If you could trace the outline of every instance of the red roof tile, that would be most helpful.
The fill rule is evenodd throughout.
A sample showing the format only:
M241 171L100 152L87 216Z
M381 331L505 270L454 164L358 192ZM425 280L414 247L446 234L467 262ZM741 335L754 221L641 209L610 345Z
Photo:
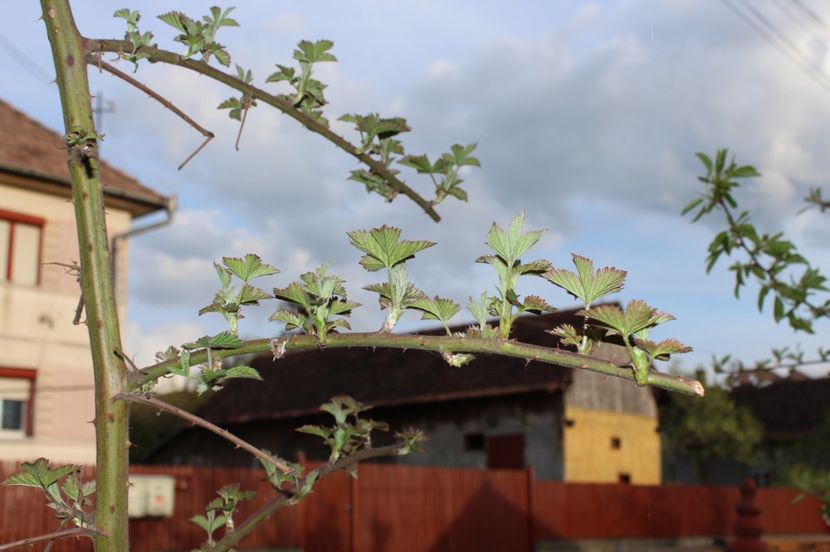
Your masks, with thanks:
M42 125L4 101L0 100L0 172L8 173L65 186L69 186L69 175L66 153L62 136ZM135 179L102 161L101 166L101 177L106 197L124 199L126 208L135 215L141 215L164 208L167 202L166 197L143 185Z

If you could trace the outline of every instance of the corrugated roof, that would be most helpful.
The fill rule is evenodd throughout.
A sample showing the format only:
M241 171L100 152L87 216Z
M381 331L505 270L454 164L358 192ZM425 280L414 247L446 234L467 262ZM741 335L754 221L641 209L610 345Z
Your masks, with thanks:
M453 400L467 398L554 390L566 387L570 378L570 369L553 365L494 355L481 355L462 368L452 368L436 353L408 350L354 348L350 349L325 349L290 353L275 362L270 355L259 356L250 364L261 372L265 381L234 380L199 409L199 414L215 423L236 423L260 420L297 417L317 412L320 405L337 395L347 395L375 407ZM520 317L515 323L512 337L518 341L549 347L558 347L558 339L544 331L562 323L581 324L583 319L570 310L545 315ZM421 333L443 333L443 328Z
M62 136L58 133L49 129L4 101L0 100L0 172L33 179L47 183L68 188L69 184L69 173L65 148ZM101 178L105 195L112 199L118 198L130 212L137 216L145 214L164 208L167 203L167 198L142 184L132 177L102 161L101 165Z

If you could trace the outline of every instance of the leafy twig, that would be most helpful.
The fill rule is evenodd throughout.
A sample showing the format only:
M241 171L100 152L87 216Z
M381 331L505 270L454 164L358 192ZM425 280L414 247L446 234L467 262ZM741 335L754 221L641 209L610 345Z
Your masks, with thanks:
M259 88L244 82L232 75L215 68L202 61L184 58L178 54L152 46L142 46L139 50L142 56L152 62L160 62L180 66L208 77L237 90L250 97L268 104L295 120L311 131L325 138L384 178L393 189L409 198L436 222L442 220L431 203L401 181L379 161L362 152L352 144L317 120L296 108L291 102L282 97L270 94ZM106 39L87 39L88 52L102 51L120 54L133 51L133 45L128 40Z

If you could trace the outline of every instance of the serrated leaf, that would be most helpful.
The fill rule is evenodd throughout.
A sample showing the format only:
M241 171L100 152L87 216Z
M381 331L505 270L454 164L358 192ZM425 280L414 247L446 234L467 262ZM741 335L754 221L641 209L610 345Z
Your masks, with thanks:
M325 62L333 62L337 61L335 56L328 52L335 44L329 40L320 40L313 42L307 40L303 40L298 43L297 49L294 52L293 57L299 61L308 63Z
M157 16L158 19L177 29L178 30L183 33L187 33L186 22L193 22L186 15L181 12L174 11L170 11Z
M524 299L521 305L522 310L539 314L543 312L554 312L556 309L539 296L533 295L527 295Z
M692 347L687 346L675 339L666 339L659 343L655 343L645 340L637 340L636 345L647 352L653 359L664 361L669 360L672 354L679 354L693 351Z
M213 52L213 55L220 64L226 67L230 66L231 59L230 55L226 50L222 49L218 49Z
M542 275L546 279L555 285L564 289L572 296L581 300L589 307L598 299L611 293L619 292L623 288L626 275L625 271L610 267L605 267L594 272L593 261L587 258L572 253L572 260L576 268L576 273L563 269L554 268Z
M306 323L307 319L303 316L295 312L284 310L278 310L268 319L272 321L277 321L285 323L288 330L295 328L300 329L306 329Z
M279 270L273 266L262 262L261 258L257 255L248 253L244 258L228 257L223 257L223 262L229 271L245 282L248 282L253 279L258 277L274 275L279 273Z
M519 260L522 255L540 239L545 231L523 231L525 216L524 211L513 218L507 228L503 229L494 222L487 235L486 244L511 267Z
M364 230L353 231L348 233L350 243L367 255L360 262L367 270L374 271L382 267L389 269L413 257L419 252L435 245L435 243L423 240L399 240L401 231L399 228L391 227L385 225L379 228L374 228L368 231Z
M459 144L455 144L451 146L451 153L443 155L445 159L459 167L464 166L470 166L481 167L480 162L477 158L469 156L476 148L478 144L474 143L466 146L462 146Z
M73 501L76 502L80 499L80 492L79 483L77 477L67 477L63 485L63 491L65 495Z
M562 324L550 330L546 330L545 332L560 338L560 343L567 346L574 346L578 347L581 346L582 338L578 333L574 326L570 324Z
M46 458L40 457L34 463L24 462L21 466L22 471L8 478L2 485L17 486L24 486L35 487L44 489L56 482L63 477L73 472L76 468L72 465L66 465L50 468Z
M422 320L438 320L446 324L460 309L460 305L449 299L441 298L437 296L431 299L427 298L422 298L414 300L409 308L419 310L423 312Z
M257 370L249 366L240 365L227 369L221 379L222 380L240 378L253 379L261 381L263 379Z
M246 284L242 289L240 294L239 301L241 305L254 305L258 304L258 301L271 298L271 296L261 289Z
M242 346L243 342L239 337L232 334L228 331L224 331L214 336L202 336L194 342L187 343L183 345L183 349L192 350L201 348L222 349L234 349Z
M274 294L276 298L299 305L306 309L311 307L308 295L301 285L297 281L284 288L274 288Z
M296 431L299 432L318 436L322 438L326 439L330 436L330 431L319 426L305 425L300 427L296 428Z
M353 310L361 305L360 303L348 301L341 301L337 300L332 302L329 306L329 314L334 315L348 315Z

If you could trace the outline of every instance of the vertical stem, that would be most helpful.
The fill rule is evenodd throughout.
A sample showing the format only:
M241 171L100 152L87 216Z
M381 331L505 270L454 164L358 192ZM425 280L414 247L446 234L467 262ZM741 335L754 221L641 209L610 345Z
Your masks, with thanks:
M67 145L73 204L75 211L81 270L81 281L94 370L97 481L95 525L100 534L95 537L96 551L126 552L129 548L127 519L128 431L127 402L113 400L114 396L125 390L125 364L115 351L122 349L111 274L102 189L100 180L97 141L85 142L86 150ZM68 0L41 0L43 18L53 54L67 135L95 136L86 64L86 41L77 30Z

